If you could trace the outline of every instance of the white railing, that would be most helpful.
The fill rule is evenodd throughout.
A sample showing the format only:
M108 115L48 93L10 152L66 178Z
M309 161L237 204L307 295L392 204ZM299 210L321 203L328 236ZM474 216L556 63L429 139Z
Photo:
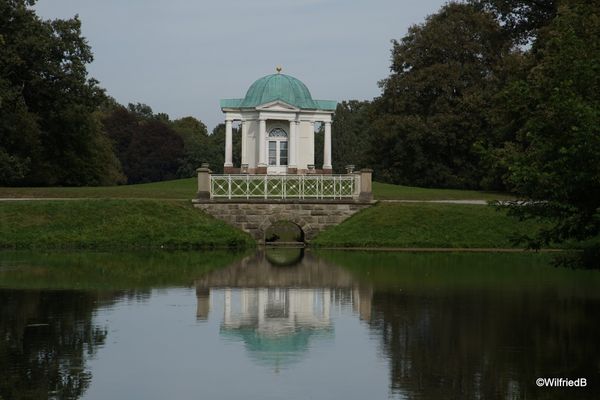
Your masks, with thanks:
M358 175L353 174L345 175L224 175L210 175L210 198L233 199L328 199L348 199L357 197L359 193Z

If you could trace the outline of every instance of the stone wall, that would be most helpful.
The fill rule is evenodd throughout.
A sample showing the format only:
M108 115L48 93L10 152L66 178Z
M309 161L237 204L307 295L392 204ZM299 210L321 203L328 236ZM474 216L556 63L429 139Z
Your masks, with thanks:
M195 200L194 206L218 218L247 232L258 241L263 242L265 238L265 232L273 224L279 221L288 221L296 224L303 230L306 241L310 241L319 232L326 228L340 223L357 212L370 206L370 204L347 202L304 202L300 203L296 202L259 203L255 202L216 202Z

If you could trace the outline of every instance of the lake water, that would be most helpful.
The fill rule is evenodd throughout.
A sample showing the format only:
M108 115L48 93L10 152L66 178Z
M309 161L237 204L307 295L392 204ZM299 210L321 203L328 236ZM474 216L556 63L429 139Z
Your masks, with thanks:
M600 272L551 267L549 254L427 254L333 251L275 250L253 254L238 254L225 252L125 254L0 252L0 399L296 399L600 399ZM549 388L536 386L536 378L586 378L587 387Z

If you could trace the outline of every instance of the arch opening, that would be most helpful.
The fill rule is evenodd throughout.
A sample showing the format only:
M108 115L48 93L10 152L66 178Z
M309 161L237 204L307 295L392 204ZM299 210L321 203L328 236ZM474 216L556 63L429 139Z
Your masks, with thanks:
M305 233L299 225L290 221L281 220L273 223L266 229L264 239L266 244L300 243L305 243Z

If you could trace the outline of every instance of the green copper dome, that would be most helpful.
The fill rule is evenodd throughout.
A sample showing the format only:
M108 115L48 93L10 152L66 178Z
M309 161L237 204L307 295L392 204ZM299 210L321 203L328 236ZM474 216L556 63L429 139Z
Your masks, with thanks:
M294 77L287 75L278 73L262 77L253 83L248 90L245 97L240 104L241 108L250 107L255 107L267 103L279 100L299 108L308 109L316 109L319 107L312 98L309 90L304 83Z
M221 108L254 108L258 106L279 100L286 103L301 109L334 111L338 102L330 100L314 100L309 90L305 84L299 80L291 76L279 73L261 77L251 85L243 99L222 99L220 102Z

